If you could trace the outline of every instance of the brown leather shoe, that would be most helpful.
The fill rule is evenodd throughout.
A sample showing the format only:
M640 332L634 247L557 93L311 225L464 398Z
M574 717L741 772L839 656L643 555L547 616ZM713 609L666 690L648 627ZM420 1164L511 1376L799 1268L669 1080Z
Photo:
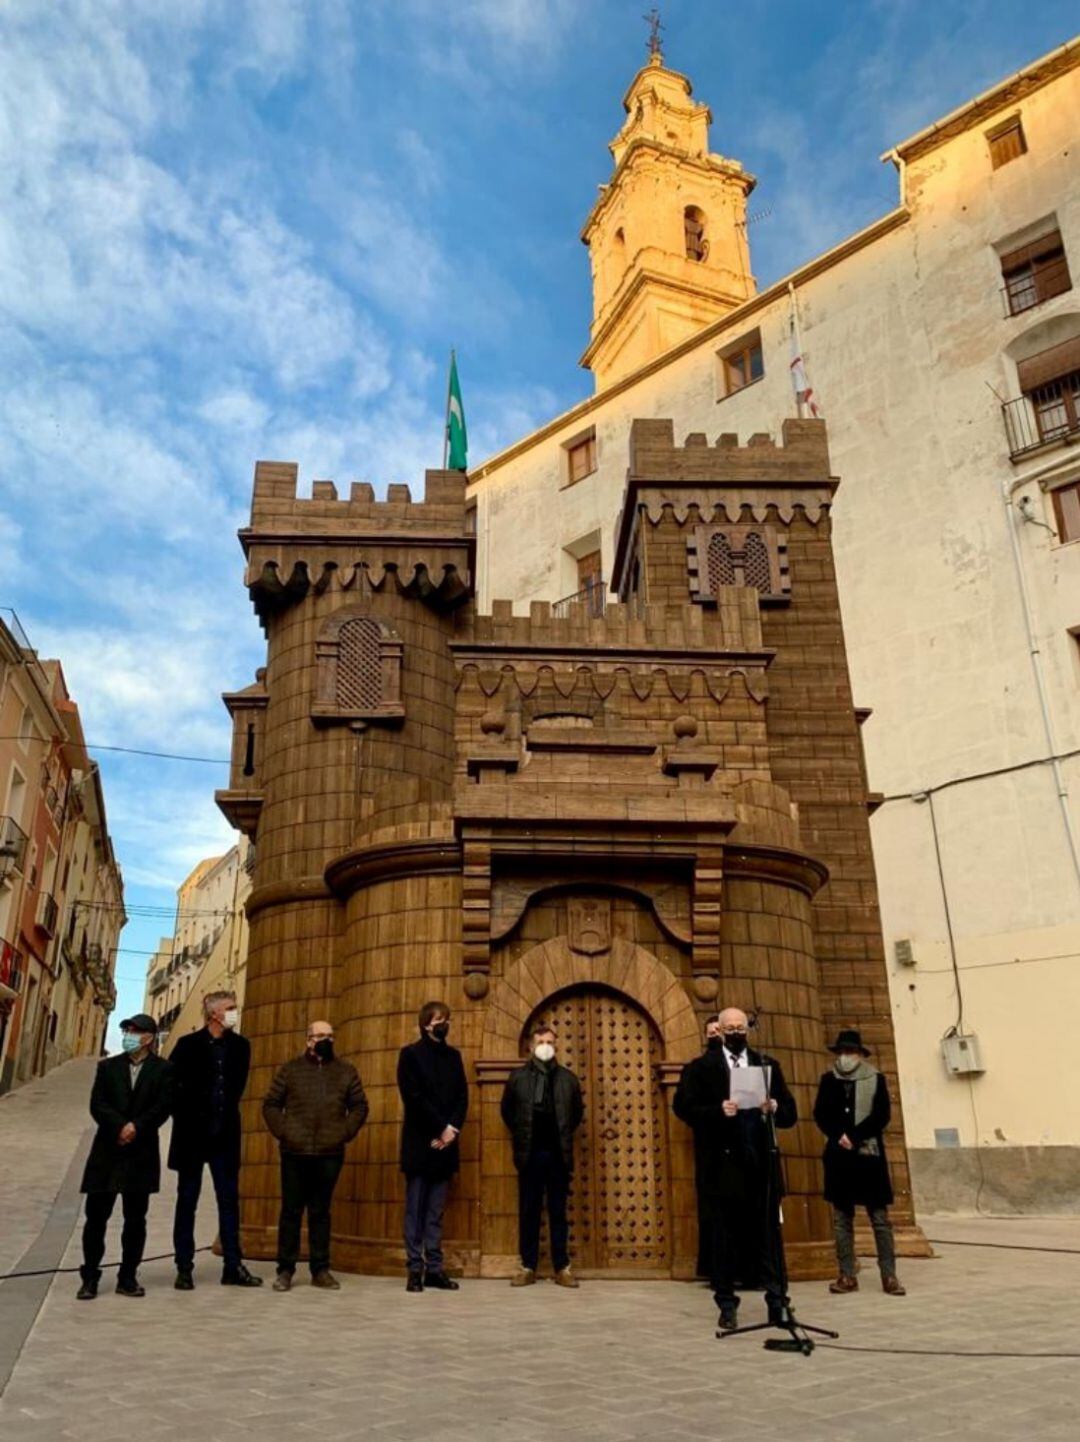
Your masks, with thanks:
M836 1280L830 1283L829 1288L830 1293L841 1294L857 1291L859 1287L858 1278L853 1275L841 1273Z
M292 1287L293 1276L291 1272L287 1271L279 1271L272 1285L272 1289L276 1292L282 1293L290 1291Z
M511 1287L522 1287L535 1284L537 1280L536 1273L534 1269L522 1267L518 1271L511 1279Z
M578 1288L580 1284L578 1280L573 1274L569 1265L555 1273L554 1280L557 1285L570 1288Z
M882 1277L882 1287L884 1292L889 1295L898 1296L906 1296L906 1290L895 1274L884 1274Z
M328 1269L324 1269L312 1275L311 1282L312 1286L322 1289L331 1290L340 1290L340 1284L338 1281Z

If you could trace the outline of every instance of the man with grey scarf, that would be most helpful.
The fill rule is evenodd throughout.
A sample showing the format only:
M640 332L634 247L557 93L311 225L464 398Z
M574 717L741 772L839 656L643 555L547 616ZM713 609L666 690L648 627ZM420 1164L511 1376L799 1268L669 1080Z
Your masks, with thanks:
M858 1289L854 1234L855 1207L866 1207L873 1230L883 1290L894 1297L906 1294L897 1277L894 1239L887 1209L894 1199L882 1138L890 1119L891 1106L885 1077L866 1060L870 1054L856 1029L840 1030L834 1044L828 1048L836 1057L832 1068L821 1076L813 1119L826 1138L824 1153L825 1198L832 1206L839 1275L829 1286L832 1293L849 1293Z

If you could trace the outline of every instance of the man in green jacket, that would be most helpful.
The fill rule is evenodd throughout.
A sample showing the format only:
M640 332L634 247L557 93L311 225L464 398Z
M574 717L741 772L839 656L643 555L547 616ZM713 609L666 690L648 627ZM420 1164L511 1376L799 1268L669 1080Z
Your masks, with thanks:
M314 1021L309 1025L305 1053L280 1067L263 1102L263 1119L280 1144L282 1201L279 1223L277 1274L274 1291L289 1291L299 1255L301 1224L305 1208L308 1214L309 1257L312 1285L336 1291L340 1285L330 1270L330 1219L332 1196L343 1165L346 1144L356 1136L367 1117L368 1105L357 1070L351 1063L334 1056L334 1030L328 1021Z

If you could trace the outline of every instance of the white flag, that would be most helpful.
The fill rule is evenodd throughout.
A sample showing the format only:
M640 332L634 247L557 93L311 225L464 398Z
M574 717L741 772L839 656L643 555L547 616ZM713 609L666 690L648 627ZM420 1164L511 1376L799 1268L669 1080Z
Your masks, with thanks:
M813 419L821 418L822 414L817 404L807 376L799 340L799 336L794 311L792 311L790 328L791 348L790 370L793 388L801 416L804 408Z

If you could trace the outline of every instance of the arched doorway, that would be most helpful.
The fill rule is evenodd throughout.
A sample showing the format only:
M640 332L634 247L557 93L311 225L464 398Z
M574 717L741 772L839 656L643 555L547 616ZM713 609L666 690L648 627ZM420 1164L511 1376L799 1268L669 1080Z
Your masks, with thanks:
M575 1169L570 1198L571 1249L578 1271L614 1274L669 1273L671 1264L671 1222L669 1204L667 1113L660 1085L661 1038L645 1012L623 993L601 985L570 986L547 999L531 1013L523 1030L523 1042L537 1023L549 1024L556 1030L559 1057L581 1080L585 1111L575 1150Z

